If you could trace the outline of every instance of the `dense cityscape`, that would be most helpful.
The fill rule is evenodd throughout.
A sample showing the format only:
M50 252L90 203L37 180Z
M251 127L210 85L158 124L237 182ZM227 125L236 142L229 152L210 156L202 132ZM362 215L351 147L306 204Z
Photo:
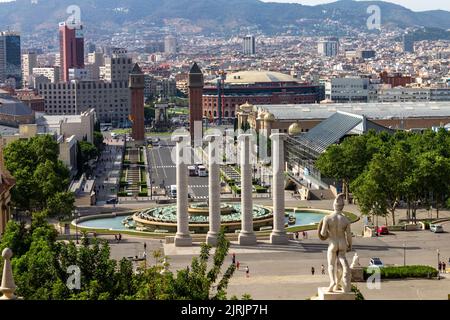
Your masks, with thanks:
M1 300L445 300L450 297L450 137L450 11L418 11L385 2L343 1L312 6L246 1L235 5L243 12L230 19L228 5L219 1L225 16L212 19L218 9L210 2L193 14L192 7L183 12L170 0L154 5L153 17L143 15L148 5L128 0L113 8L101 0L51 6L47 0L0 2L0 86L0 200ZM47 17L29 17L32 11L55 10ZM179 315L201 315L197 309L183 309ZM264 24L257 14L269 14ZM103 21L99 10L103 5L106 13ZM266 316L266 308L253 311ZM13 12L22 12L23 17L13 16Z

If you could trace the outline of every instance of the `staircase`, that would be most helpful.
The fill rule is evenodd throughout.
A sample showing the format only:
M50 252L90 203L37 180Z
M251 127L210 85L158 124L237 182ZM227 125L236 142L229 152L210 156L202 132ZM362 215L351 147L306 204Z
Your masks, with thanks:
M335 199L335 196L331 190L310 190L309 193L309 200L331 200Z

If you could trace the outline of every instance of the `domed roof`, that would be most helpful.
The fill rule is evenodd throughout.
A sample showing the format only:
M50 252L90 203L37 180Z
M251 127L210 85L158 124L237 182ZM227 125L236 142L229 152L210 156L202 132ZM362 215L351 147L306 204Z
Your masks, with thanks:
M275 116L271 113L269 112L268 111L264 117L264 120L267 121L275 121Z
M264 118L267 113L266 111L260 110L258 113L257 121L258 120L264 120Z
M242 71L234 73L228 74L226 77L225 83L230 84L247 84L262 83L285 82L298 82L298 80L294 78L289 75L278 72L268 71Z
M240 110L241 110L248 113L252 111L254 106L247 101L246 103L240 106Z
M291 125L288 130L290 136L291 135L299 135L302 131L302 130L299 124L298 123L295 123L291 124Z

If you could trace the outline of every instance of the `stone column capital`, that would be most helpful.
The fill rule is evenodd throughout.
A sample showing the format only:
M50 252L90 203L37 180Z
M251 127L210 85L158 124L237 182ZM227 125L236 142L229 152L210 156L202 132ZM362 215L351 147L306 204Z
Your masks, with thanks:
M219 136L221 135L215 134L210 134L212 135L208 135L204 137L204 139L205 141L210 143L214 142L221 137Z
M278 133L273 133L270 135L270 139L273 141L280 140L278 141L283 141L287 139L288 135L284 133L280 133L276 132Z
M176 135L172 136L171 141L178 143L180 143L184 141L187 141L189 138L190 137L188 133L182 133L178 134L174 134Z
M251 134L241 134L238 136L238 140L241 142L246 140L244 139L250 139L254 136Z

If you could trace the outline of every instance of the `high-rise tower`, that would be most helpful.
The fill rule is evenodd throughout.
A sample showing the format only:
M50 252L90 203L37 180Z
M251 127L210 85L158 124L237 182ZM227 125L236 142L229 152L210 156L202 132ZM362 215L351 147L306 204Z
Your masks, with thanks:
M15 78L16 89L20 87L22 83L21 55L21 43L20 34L13 32L0 32L0 82L7 81L5 80Z
M197 63L194 63L189 73L188 81L189 95L189 116L190 124L191 144L196 145L201 142L202 138L202 130L201 132L203 115L202 114L202 104L204 81L203 74L199 67L198 67ZM195 135L195 129L201 128L196 139L200 141L197 141L194 139Z
M134 67L129 76L129 87L131 91L131 110L130 119L132 123L132 138L137 142L141 142L145 141L144 110L144 99L145 77L138 64L135 64Z
M83 27L82 25L76 26L72 26L63 22L59 24L60 40L60 62L62 77L62 81L66 82L69 81L69 68L84 68L84 42Z

